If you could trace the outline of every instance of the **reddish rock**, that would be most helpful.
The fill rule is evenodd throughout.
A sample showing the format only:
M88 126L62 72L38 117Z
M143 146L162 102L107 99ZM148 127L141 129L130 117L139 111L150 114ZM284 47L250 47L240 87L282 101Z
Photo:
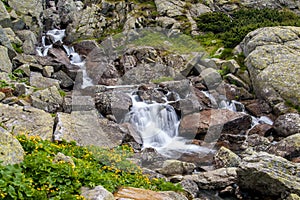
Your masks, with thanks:
M241 102L245 105L246 110L251 114L257 117L264 116L270 114L272 111L272 109L267 102L260 100L256 99L254 100L250 100Z
M268 124L259 124L255 126L249 131L248 135L259 134L257 135L264 136L269 136L273 130L273 126Z

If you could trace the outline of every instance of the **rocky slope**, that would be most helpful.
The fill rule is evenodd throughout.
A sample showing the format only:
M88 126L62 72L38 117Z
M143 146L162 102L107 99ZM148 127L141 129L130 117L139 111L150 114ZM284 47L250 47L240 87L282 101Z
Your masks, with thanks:
M79 146L92 145L111 148L125 143L131 145L136 151L136 155L132 159L144 168L145 173L153 178L163 177L173 182L180 183L186 191L186 197L173 193L154 193L132 188L123 188L113 197L98 186L91 190L83 188L83 194L88 198L112 199L131 198L132 193L142 199L151 199L155 195L159 199L206 199L217 198L248 199L256 198L283 199L299 199L300 193L300 135L300 117L297 109L300 105L299 43L300 31L299 27L273 27L258 29L248 34L237 48L245 55L246 69L239 65L237 61L209 58L199 43L182 34L195 35L202 34L195 21L202 13L221 11L226 13L243 7L254 8L287 8L296 13L300 12L300 4L296 1L279 1L274 0L262 1L243 0L239 1L177 1L173 0L137 1L88 1L84 2L69 0L47 1L27 0L21 1L9 0L0 2L0 158L4 164L21 163L24 152L20 145L11 135L24 134L37 135L46 140L58 140L76 141ZM145 102L170 102L180 117L179 135L196 145L214 150L197 154L182 153L177 160L166 158L153 149L142 149L142 138L132 124L123 122L132 105L132 101L128 93L133 90ZM72 56L62 44L73 46L85 60L85 67L74 64ZM39 56L36 49L40 45L43 35L47 44L54 43L46 56ZM66 37L62 40L55 40L55 36L45 33L53 28L66 29ZM82 89L84 73L92 80L93 84ZM266 117L274 120L274 124L267 122ZM157 26L161 28L142 29Z

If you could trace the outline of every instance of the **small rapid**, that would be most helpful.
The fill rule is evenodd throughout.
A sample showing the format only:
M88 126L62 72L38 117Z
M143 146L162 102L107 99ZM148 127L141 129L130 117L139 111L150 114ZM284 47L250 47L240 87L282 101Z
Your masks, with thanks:
M39 56L43 56L43 57L48 55L48 51L52 48L53 48L53 44L59 42L63 44L63 39L65 36L65 30L52 29L54 30L50 30L43 36L42 37L41 46L37 47L36 51ZM81 68L82 74L82 80L81 89L85 88L89 86L93 86L93 82L91 78L88 76L85 64L85 61L82 56L77 53L72 46L70 47L66 45L63 45L63 49L69 58L70 59L70 63L77 66ZM46 38L50 38L47 41Z

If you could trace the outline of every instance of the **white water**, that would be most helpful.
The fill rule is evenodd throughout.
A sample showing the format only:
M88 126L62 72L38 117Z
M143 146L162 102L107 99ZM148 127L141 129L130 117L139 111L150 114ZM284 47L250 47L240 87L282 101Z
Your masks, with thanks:
M93 82L91 78L87 75L84 59L79 54L75 52L74 48L66 45L62 45L66 53L70 60L70 63L79 67L82 71L82 81L81 88L85 88L93 85ZM45 36L42 37L42 45L41 47L37 47L36 51L39 56L46 56L48 55L48 51L52 48L54 43L58 42L59 41L62 43L65 36L65 30L62 30L54 29L48 31ZM49 37L52 43L47 45L46 42L46 37L47 36Z
M141 101L137 95L132 95L132 107L130 111L125 118L125 121L131 123L140 135L143 141L143 148L154 148L160 153L165 156L169 157L176 158L180 157L183 153L190 153L209 152L213 150L211 150L197 145L187 144L188 141L181 137L178 137L178 130L180 121L173 107L168 104L170 102L164 103L156 103L148 104Z

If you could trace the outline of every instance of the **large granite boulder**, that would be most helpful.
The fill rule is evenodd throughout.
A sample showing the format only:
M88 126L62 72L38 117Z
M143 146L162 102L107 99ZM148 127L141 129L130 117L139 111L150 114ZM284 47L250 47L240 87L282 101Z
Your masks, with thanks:
M242 190L249 191L253 194L253 193L257 193L266 197L277 198L287 193L294 193L298 195L300 194L300 165L289 161L281 157L275 156L264 152L261 152L245 157L242 162L241 162L237 171L237 176L238 184Z
M7 129L15 134L22 134L27 133L30 135L39 136L43 139L52 140L52 137L54 121L51 115L42 110L37 109L32 107L23 107L15 105L13 106L9 106L4 104L0 104L0 121Z
M21 145L17 139L13 137L13 135L9 133L9 132L5 130L0 126L0 161L2 161L1 164L2 165L14 164L22 162L24 157L24 151Z
M296 106L300 106L300 82L299 84L300 76L300 70L299 66L300 60L300 51L299 47L300 41L300 27L268 27L264 28L261 28L249 33L244 39L240 45L246 57L245 63L250 74L254 90L258 97L265 99L273 106L282 102L287 102Z
M121 144L124 134L124 130L117 124L107 120L108 119L98 118L100 117L96 110L91 110L87 111L74 111L70 114L64 113L58 113L55 120L56 126L54 133L54 140L60 141L62 140L71 141L75 141L78 145L85 146L92 145L96 146L112 148L117 146Z

